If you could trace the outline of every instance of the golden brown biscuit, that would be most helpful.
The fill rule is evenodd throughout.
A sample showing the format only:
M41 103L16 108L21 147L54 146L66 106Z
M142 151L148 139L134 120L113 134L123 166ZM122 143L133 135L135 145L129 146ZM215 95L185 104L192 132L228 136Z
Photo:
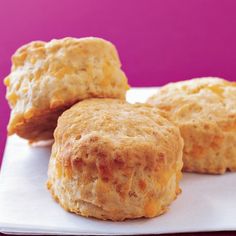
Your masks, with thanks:
M153 217L164 213L180 191L179 182L181 175L183 142L178 128L161 116L157 109L144 105L132 105L120 100L112 99L89 99L78 103L62 114L58 121L58 125L54 133L55 142L53 146L49 166L47 186L53 196L64 209L85 216L92 216L100 219L123 220L128 218Z
M11 73L5 78L5 84L7 87L7 94L6 96L12 110L8 128L9 135L16 133L22 137L33 141L49 139L53 137L53 131L56 126L58 116L65 110L75 103L81 100L94 97L109 98L125 98L125 94L128 87L126 76L121 69L121 64L115 47L109 42L99 38L93 38L92 37L79 39L73 38L67 38L45 42L38 41L30 43L18 49L12 58L12 64Z
M185 171L194 172L220 174L224 173L227 169L231 171L236 171L236 83L227 81L219 78L212 78L208 78L194 79L187 81L171 83L163 87L153 96L149 98L148 103L154 105L167 112L170 119L179 126L184 142L184 151L183 158Z

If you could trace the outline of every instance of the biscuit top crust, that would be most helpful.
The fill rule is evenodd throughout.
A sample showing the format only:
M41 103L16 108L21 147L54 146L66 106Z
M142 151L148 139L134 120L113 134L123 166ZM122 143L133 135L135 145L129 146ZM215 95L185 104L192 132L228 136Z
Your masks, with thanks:
M154 105L163 110L166 111L171 119L179 124L184 123L195 123L200 121L211 122L216 122L223 123L226 121L236 121L236 82L230 82L220 78L210 77L205 78L199 78L181 82L171 83L163 87L154 95L148 99L147 103Z
M97 163L99 167L101 178L111 178L117 174L113 170L117 168L127 169L127 171L135 166L140 166L147 169L158 171L165 170L173 168L174 173L176 170L176 158L181 158L182 144L182 140L180 137L179 129L163 117L159 111L151 106L140 104L129 104L124 101L113 99L88 99L76 104L71 108L63 113L58 121L58 125L54 133L55 142L53 146L52 156L56 157L67 168L74 163ZM180 159L177 164L182 164L182 160Z
M122 70L120 69L121 65L117 51L113 44L100 38L89 37L79 39L73 38L55 39L49 42L37 41L27 44L19 48L12 57L12 64L11 73L5 79L5 84L7 87L7 99L14 113L19 115L24 113L25 119L33 115L38 111L53 109L71 104L88 97L105 97L124 98L128 86L126 77Z

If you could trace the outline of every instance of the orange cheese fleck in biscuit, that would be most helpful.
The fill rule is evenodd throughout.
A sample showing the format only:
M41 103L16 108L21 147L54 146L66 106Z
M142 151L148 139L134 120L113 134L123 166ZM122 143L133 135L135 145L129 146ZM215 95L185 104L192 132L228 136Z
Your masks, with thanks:
M160 207L158 203L159 202L157 202L153 200L148 200L148 201L145 206L145 213L146 217L154 217L157 213L158 212Z
M146 188L146 182L144 180L140 180L139 182L139 186L142 191L144 191Z

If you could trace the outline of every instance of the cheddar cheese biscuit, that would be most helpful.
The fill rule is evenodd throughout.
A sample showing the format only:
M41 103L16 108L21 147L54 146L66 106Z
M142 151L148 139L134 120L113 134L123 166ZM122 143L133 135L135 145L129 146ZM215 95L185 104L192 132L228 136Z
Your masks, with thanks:
M179 182L181 175L183 142L178 128L164 118L156 109L146 105L132 105L118 99L89 99L78 103L62 114L58 121L58 125L54 133L55 142L53 146L49 165L47 186L53 196L64 209L85 216L90 216L106 220L120 220L143 217L154 217L166 212L170 203L174 200L180 191Z
M194 172L220 174L224 173L227 169L231 171L236 171L236 83L227 81L219 78L199 78L175 83L171 83L163 87L153 96L149 98L148 103L154 105L168 113L169 119L179 126L184 142L184 149L183 158L185 171Z
M77 102L89 98L117 98L124 99L126 91L128 87L126 76L121 69L121 65L118 54L115 47L109 42L103 39L90 37L78 39L74 38L67 38L45 42L40 41L32 42L19 48L13 56L11 72L5 79L5 84L7 87L7 93L6 97L12 110L7 132L11 135L15 133L22 137L31 141L35 141L49 139L53 137L53 131L56 126L57 120L61 113Z

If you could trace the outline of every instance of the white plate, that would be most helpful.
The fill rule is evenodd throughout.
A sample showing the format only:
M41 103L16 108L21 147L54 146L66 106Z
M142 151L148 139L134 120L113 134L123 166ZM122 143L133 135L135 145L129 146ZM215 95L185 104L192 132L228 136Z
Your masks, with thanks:
M64 211L51 197L45 187L45 183L47 176L47 167L50 154L50 147L30 147L27 142L15 136L8 138L6 146L0 179L0 231L8 233L52 234L60 233L61 234L153 234L181 232L211 231L232 230L236 230L236 173L228 173L221 176L189 174L184 174L181 184L183 192L171 206L169 211L165 214L159 217L152 219L143 219L120 222L101 221L99 220L81 217ZM131 103L135 101L142 102L157 89L149 88L147 89L134 89L129 92L128 98Z

